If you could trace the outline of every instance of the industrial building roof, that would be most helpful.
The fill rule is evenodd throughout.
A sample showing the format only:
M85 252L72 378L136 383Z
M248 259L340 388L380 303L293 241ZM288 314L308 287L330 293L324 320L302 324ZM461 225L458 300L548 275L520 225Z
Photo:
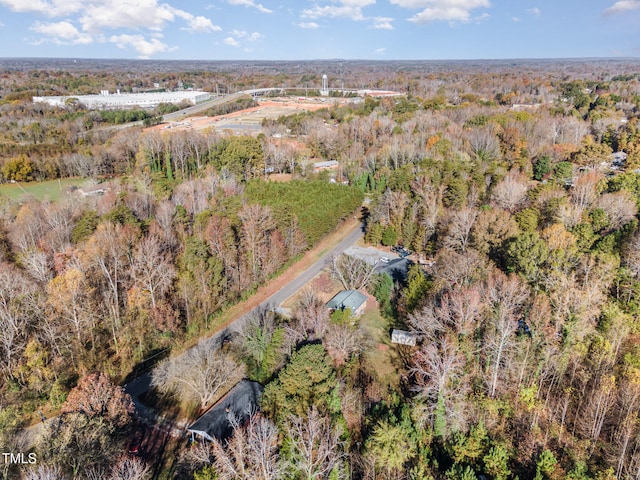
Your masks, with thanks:
M343 290L337 294L326 304L327 308L335 310L345 310L346 308L350 308L352 312L356 312L367 300L367 298L364 294L357 290Z
M102 109L117 108L130 108L134 107L147 108L151 108L163 103L178 103L183 101L187 101L194 104L211 99L211 93L200 91L153 92L147 93L111 93L104 91L98 95L56 96L51 96L33 97L33 102L44 102L54 106L64 106L69 99L77 99L78 102L83 104L88 108Z

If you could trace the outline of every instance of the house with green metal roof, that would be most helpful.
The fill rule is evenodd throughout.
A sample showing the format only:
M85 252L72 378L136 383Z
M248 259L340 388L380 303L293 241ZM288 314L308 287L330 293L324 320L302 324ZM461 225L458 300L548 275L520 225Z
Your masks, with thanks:
M334 296L326 305L327 308L332 311L350 309L354 317L358 317L363 314L366 307L367 297L361 292L357 290L343 290Z

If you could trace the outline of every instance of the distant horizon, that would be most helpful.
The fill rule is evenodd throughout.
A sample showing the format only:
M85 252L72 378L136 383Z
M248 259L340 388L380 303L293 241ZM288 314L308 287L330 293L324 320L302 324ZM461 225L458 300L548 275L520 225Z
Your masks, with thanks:
M26 56L13 56L0 57L0 62L6 60L17 61L22 60L41 61L54 61L58 60L73 61L104 61L145 62L149 63L156 62L212 62L235 63L270 62L285 62L289 63L298 62L375 62L382 63L405 62L469 62L486 61L490 62L499 61L622 61L627 60L640 61L640 55L636 56L584 57L514 57L458 58L424 59L418 58L389 58L385 59L367 58L310 58L282 59L275 58L217 59L187 58L140 58L118 57L76 57L72 56L50 57Z

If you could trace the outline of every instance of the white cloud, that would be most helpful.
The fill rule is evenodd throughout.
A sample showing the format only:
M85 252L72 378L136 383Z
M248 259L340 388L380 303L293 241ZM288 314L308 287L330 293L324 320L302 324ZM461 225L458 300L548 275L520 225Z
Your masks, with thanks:
M393 30L394 28L392 24L393 20L393 18L389 17L374 17L373 20L374 24L373 22L372 28L376 29L380 29Z
M154 32L162 32L170 22L183 21L186 25L183 30L199 33L221 31L220 27L213 24L211 20L202 16L197 16L158 0L0 0L0 4L17 13L34 13L49 18L62 17L62 21L49 23L35 22L30 29L46 37L40 40L62 43L87 43L103 39L105 31L116 32L112 36L120 48L133 47L143 56L164 51L169 47L158 40L147 41L139 32L144 29Z
M238 41L232 37L231 36L224 38L223 43L226 45L234 47L238 47L240 45Z
M71 23L67 21L60 21L62 22L48 23L43 23L37 22L30 27L31 30L51 38L48 39L58 44L88 44L93 42L93 38L89 35L81 32Z
M385 54L386 52L386 48L379 48L375 50L375 54L381 56Z
M132 3L121 0L107 0L102 2L91 2L87 4L80 18L83 30L90 32L96 32L108 29L128 28L133 29L145 28L153 30L162 30L167 22L173 22L177 16L184 19L183 11L174 8L167 4L158 5L156 0L142 0Z
M5 6L14 12L21 13L36 13L50 17L62 16L76 13L82 10L83 6L82 0L54 0L50 1L44 0L0 0L0 4Z
M539 8L535 7L534 8L528 9L527 8L527 13L537 18L538 16L539 18L541 14L541 10Z
M634 10L640 9L640 0L619 0L610 7L605 10L604 13L606 15L618 14Z
M521 19L518 17L514 17L516 16L512 17L512 21L518 23L516 22L520 22Z
M263 13L272 13L272 10L265 7L261 4L257 3L253 0L228 0L230 5L241 6L252 7L257 9Z
M153 55L164 52L168 50L168 46L157 38L152 38L151 40L147 40L141 35L133 35L124 34L120 35L110 36L109 41L116 44L120 48L124 49L129 46L134 48L139 54L139 58L148 58Z
M301 22L297 24L296 24L299 28L308 29L315 29L319 28L319 25L317 23L313 22Z
M246 42L256 42L264 38L262 34L258 32L254 32L250 33L244 30L239 30L235 29L230 31L230 35L223 40L223 43L228 46L239 47L241 46L241 41ZM246 46L244 51L247 51Z
M303 18L315 19L320 18L347 18L356 21L362 21L367 19L362 12L362 8L369 5L375 4L377 0L332 0L333 3L338 3L339 5L332 4L324 6L316 5L312 8L303 10L301 16Z
M329 18L348 18L357 21L363 21L365 18L360 7L346 6L323 6L325 7L316 6L311 9L307 9L303 10L302 15L303 18L315 19L324 17Z
M221 27L213 24L210 19L202 16L197 16L189 20L189 30L200 33L204 32L221 31Z
M371 5L376 3L376 0L340 0L340 1L343 5L357 7L361 8L366 6Z
M472 17L471 12L476 9L481 8L489 8L491 5L489 0L390 0L391 3L407 9L422 9L422 11L413 16L409 20L415 23L422 24L437 21L442 21L466 23L473 21L482 20L487 17L484 14L479 17Z
M231 35L232 35L237 38L248 39L246 40L252 41L256 41L264 37L263 36L263 35L258 32L254 32L250 33L246 31L234 29L230 31Z

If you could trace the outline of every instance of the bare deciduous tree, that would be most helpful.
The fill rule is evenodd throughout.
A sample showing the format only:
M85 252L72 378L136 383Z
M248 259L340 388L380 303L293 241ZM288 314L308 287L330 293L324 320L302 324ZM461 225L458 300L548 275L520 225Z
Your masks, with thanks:
M312 408L307 413L306 417L290 417L285 427L286 434L291 441L292 457L292 470L299 473L303 478L312 479L328 479L331 472L335 469L339 469L342 461L345 457L344 446L340 440L341 430L337 427L332 427L329 419L322 416L316 409Z
M636 232L630 240L624 245L622 259L625 266L630 269L634 276L640 277L640 232Z
M499 375L503 368L509 350L514 341L515 333L518 327L518 322L521 309L529 294L527 286L515 275L507 276L498 271L494 271L487 281L487 295L491 311L488 328L485 337L485 345L489 360L490 378L488 382L490 395L494 397L498 384Z
M474 249L469 249L466 253L462 254L452 250L446 249L442 249L437 253L435 267L436 277L440 282L444 284L444 288L451 289L469 286L479 280L485 274L486 266L486 261Z
M239 365L228 355L215 346L205 343L200 343L180 356L173 359L167 359L158 365L153 373L152 384L163 392L178 394L184 400L197 400L202 410L206 408L212 401L240 380L244 374L244 368Z
M27 341L26 335L30 327L41 314L38 296L38 290L35 284L24 276L18 269L9 264L3 263L0 267L0 367L6 375L11 375L13 369L16 365Z
M572 201L576 205L584 209L591 207L594 204L598 197L597 184L604 178L602 174L594 171L588 171L588 172L577 176L574 180L574 185L570 192Z
M122 456L116 462L113 466L108 480L144 480L149 475L150 471L149 467L145 464L143 460L139 458Z
M322 338L325 334L330 321L329 313L323 301L310 289L306 289L302 292L294 313L295 317L298 321L298 329L304 338Z
M131 275L136 283L144 292L148 293L153 308L156 308L156 303L168 290L171 286L176 275L176 271L171 259L163 249L159 237L149 236L139 242L133 255L131 263Z
M52 278L53 274L51 267L50 261L46 253L39 249L35 248L21 252L18 256L20 263L35 280L41 283L46 283Z
M419 176L412 184L412 190L419 199L419 213L418 217L421 226L424 231L423 238L423 246L425 246L435 232L439 217L440 217L442 208L442 199L445 189L445 185L441 185L439 188L435 188L428 177L424 176Z
M29 480L66 480L67 477L63 474L62 470L59 466L55 465L39 465L26 470L24 479Z
M614 405L616 398L615 394L616 392L616 381L614 376L605 374L598 378L593 387L582 411L578 419L578 423L583 433L594 442L594 446L599 437L610 409Z
M421 348L413 355L414 362L411 371L416 376L416 380L421 396L428 400L431 405L435 405L440 397L448 404L448 396L456 380L462 376L465 362L464 356L455 343L445 336L434 341L425 342Z
M524 202L529 187L527 179L522 175L515 171L511 171L506 177L493 188L491 195L492 201L499 207L509 211L514 211Z
M473 332L477 325L485 307L483 299L483 293L478 285L472 285L468 287L453 290L444 294L441 300L440 315L446 323L452 327L456 333L463 334L469 334Z
M463 209L451 212L443 223L443 237L442 242L445 247L464 253L467 249L471 241L471 234L473 227L478 215L478 211L474 208L463 208Z
M338 367L346 362L354 355L358 355L366 349L367 345L367 338L365 332L357 326L353 327L349 325L330 325L325 336L324 343L330 356L331 356Z
M489 127L484 127L480 128L475 128L469 131L468 138L471 151L477 157L483 160L492 160L496 158L500 155L499 141L493 130Z
M99 225L96 231L87 242L84 252L84 262L88 269L93 271L93 279L96 291L101 293L107 311L111 320L111 329L116 353L118 350L118 339L117 332L121 325L121 311L123 304L124 290L128 286L129 258L128 252L134 241L134 232L130 227L105 223Z
M212 445L212 452L214 456L214 464L220 480L276 480L286 478L285 465L279 456L278 431L275 425L269 420L260 415L253 415L245 427L236 427L232 436L225 446L215 439Z
M364 288L367 286L375 272L375 264L371 265L355 257L344 254L331 257L329 261L331 275L339 281L346 290L352 290Z
M606 212L609 222L609 226L613 229L618 229L633 219L637 212L637 206L631 194L625 190L619 192L603 194L597 202L597 206Z
M268 256L270 248L271 232L275 229L276 225L269 207L264 207L257 204L245 205L238 215L242 222L242 239L253 281L257 282L263 279L265 275L264 268L268 260Z
M55 277L47 285L47 304L50 316L55 319L62 320L63 325L71 326L79 343L90 333L95 319L91 298L92 290L87 281L83 272L75 268L69 268L63 273Z

